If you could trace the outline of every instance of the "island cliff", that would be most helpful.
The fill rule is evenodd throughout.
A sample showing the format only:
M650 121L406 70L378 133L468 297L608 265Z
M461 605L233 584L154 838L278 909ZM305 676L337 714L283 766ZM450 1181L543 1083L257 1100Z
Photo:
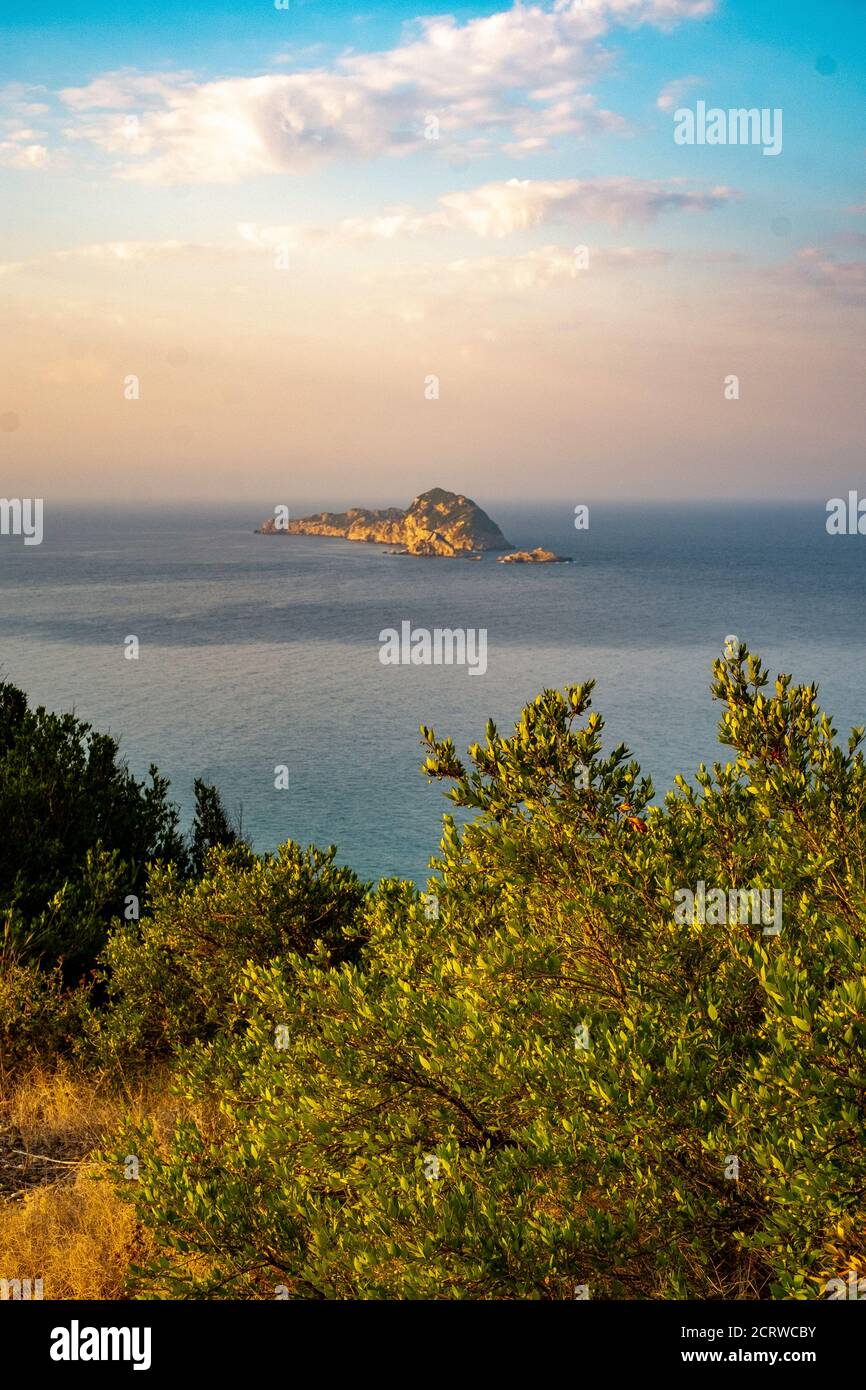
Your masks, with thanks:
M511 546L498 527L484 511L468 498L439 488L434 488L415 498L407 510L392 508L378 510L353 508L341 513L323 513L290 521L284 528L269 518L258 530L258 534L302 534L345 538L349 540L399 545L404 553L417 556L466 557L485 550L509 550Z
M539 547L529 551L524 550L497 557L498 563L573 563L572 557L558 556L555 552Z

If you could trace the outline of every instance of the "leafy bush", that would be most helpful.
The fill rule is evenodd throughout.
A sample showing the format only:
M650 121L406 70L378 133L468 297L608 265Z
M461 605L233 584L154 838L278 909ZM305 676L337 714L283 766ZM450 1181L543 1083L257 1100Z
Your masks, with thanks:
M92 964L111 917L120 911L125 895L143 893L146 864L150 859L185 862L186 848L178 829L178 812L168 800L168 783L151 767L147 782L138 782L118 758L118 743L70 714L56 715L41 708L29 709L25 694L8 683L0 683L0 892L0 913L6 918L11 939L28 956L52 966L62 959L69 973L81 973Z
M213 1092L219 1112L207 1125L184 1121L166 1146L145 1129L124 1136L125 1151L142 1155L141 1183L126 1187L160 1249L140 1278L144 1290L183 1296L271 1296L281 1284L292 1298L569 1298L584 1284L592 1297L683 1298L812 1297L864 1254L866 1003L864 972L864 763L856 730L843 750L811 687L780 677L771 693L763 666L742 649L715 666L714 695L726 704L719 732L737 757L678 784L660 808L623 747L602 757L602 719L590 711L591 685L544 693L527 706L510 738L491 725L465 765L427 730L427 774L453 781L452 798L477 816L462 832L448 817L432 884L439 910L433 918L410 885L385 884L368 900L364 957L334 963L333 949L252 965L250 950L205 949L204 930L268 942L281 875L270 865L245 870L238 889L196 890L154 915L198 1004L213 1025L232 992L233 1024L185 1058L183 1092ZM782 929L680 907L701 882L711 889L782 892Z
M5 919L5 936L20 956L43 963L49 969L62 962L66 978L73 979L90 969L105 942L109 924L135 898L141 908L148 891L148 864L173 864L179 877L200 876L212 848L235 846L248 852L239 830L232 824L216 788L199 779L194 782L195 814L189 845L179 831L179 811L168 799L169 782L151 765L146 782L137 781L120 759L117 741L71 715L54 715L41 707L31 711L24 693L8 683L0 683L0 821L5 829L0 845L0 918Z
M354 923L365 896L365 886L350 869L334 866L335 850L303 849L289 842L276 855L257 858L242 843L208 851L199 881L184 882L173 867L154 868L149 882L149 912L138 922L123 923L113 931L100 962L111 1008L94 1018L92 1031L101 1057L142 1060L234 1027L240 1016L235 996L244 965L250 962L263 965L275 960L287 965L292 952L304 954L321 941L334 962L354 958L362 941Z
M64 985L60 969L43 971L31 961L19 961L9 951L0 954L0 1084L11 1073L36 1061L70 1051L81 1033L87 1007L87 994L85 988L70 989Z

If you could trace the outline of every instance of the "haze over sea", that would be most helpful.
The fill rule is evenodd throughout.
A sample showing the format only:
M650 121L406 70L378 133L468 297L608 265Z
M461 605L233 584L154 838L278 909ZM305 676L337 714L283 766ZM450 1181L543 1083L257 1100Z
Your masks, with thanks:
M482 734L488 716L508 732L521 707L544 688L596 677L595 707L606 717L605 747L625 740L662 795L678 771L690 778L699 762L728 757L714 739L718 712L709 695L710 667L730 633L746 641L770 666L815 681L841 735L866 720L865 537L829 537L824 505L716 504L696 506L592 504L589 530L573 530L573 501L543 508L497 504L494 497L476 497L517 547L543 546L576 557L573 566L502 566L489 554L479 563L382 555L384 547L303 536L258 537L254 532L274 503L114 512L46 505L44 544L30 547L14 536L0 539L0 672L50 709L67 710L120 737L122 750L136 775L155 761L189 820L195 776L215 782L259 852L288 839L339 846L339 857L365 877L406 876L423 883L447 801L420 773L419 722L453 737L459 752ZM416 627L487 628L489 668L482 677L458 667L384 667L379 660L379 632L408 620ZM132 633L142 642L139 661L124 659L123 642ZM290 789L274 789L274 768L288 765ZM367 504L360 495L325 505Z

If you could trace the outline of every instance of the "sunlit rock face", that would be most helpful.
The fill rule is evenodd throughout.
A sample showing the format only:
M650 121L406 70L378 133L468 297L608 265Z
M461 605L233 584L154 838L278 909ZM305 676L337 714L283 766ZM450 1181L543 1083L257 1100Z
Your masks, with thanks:
M408 510L352 508L342 513L323 513L290 521L283 528L273 519L266 520L259 529L259 534L302 534L339 537L349 540L399 545L408 554L420 556L459 557L486 550L507 550L511 545L490 517L469 498L435 487L415 498Z
M535 549L518 551L498 557L498 563L572 563L571 557L560 556L549 550L537 546Z

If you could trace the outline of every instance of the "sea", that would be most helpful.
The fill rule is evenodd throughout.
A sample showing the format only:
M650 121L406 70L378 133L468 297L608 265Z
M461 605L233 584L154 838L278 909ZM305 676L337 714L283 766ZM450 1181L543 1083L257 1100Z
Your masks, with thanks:
M839 733L866 721L866 536L828 536L825 503L591 504L587 529L575 530L573 503L504 504L478 497L516 548L543 546L574 559L569 565L502 565L489 553L479 562L388 555L387 547L314 537L254 534L270 508L247 501L228 506L96 509L45 505L43 544L26 546L20 536L0 535L0 677L25 689L32 703L76 715L118 738L124 759L139 777L155 762L189 825L196 776L215 783L257 852L271 851L284 840L338 846L338 858L368 880L400 876L425 884L449 802L421 773L420 723L454 739L459 751L482 736L487 718L509 731L524 705L544 689L595 678L594 706L604 717L606 746L625 741L662 798L677 772L691 780L699 764L731 757L715 740L719 712L710 695L711 666L730 636L745 641L772 668L818 684ZM407 621L417 628L485 629L488 661L483 675L458 666L382 665L380 634Z

